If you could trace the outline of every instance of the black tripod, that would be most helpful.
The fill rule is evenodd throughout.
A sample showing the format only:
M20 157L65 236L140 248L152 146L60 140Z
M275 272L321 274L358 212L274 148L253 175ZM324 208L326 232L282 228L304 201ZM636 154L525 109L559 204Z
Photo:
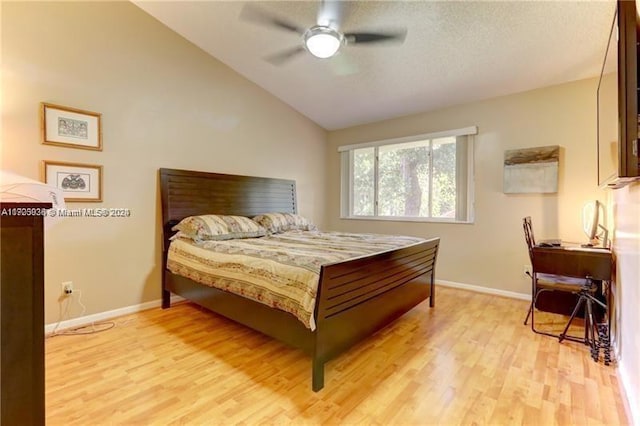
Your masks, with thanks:
M579 299L564 330L559 336L560 343L566 338L571 337L566 335L569 328L580 308L584 303L585 307L585 335L583 340L578 340L589 346L591 350L591 357L598 363L600 348L604 350L604 361L605 365L609 365L611 358L610 353L609 332L607 324L603 324L599 327L596 321L593 308L595 303L604 309L605 317L607 317L607 306L594 296L598 288L590 276L587 276L585 284L580 289L578 293Z

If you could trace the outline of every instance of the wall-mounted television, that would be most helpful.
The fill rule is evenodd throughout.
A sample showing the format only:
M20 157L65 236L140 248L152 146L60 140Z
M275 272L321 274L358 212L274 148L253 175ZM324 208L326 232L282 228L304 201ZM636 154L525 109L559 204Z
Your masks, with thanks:
M640 50L638 44L640 29L636 1L618 0L612 3L612 23L597 91L597 122L598 128L597 143L598 165L598 184L603 187L619 188L639 178L640 167L638 154L640 129L640 119L638 115L638 106L640 99L640 93L638 89L638 61Z

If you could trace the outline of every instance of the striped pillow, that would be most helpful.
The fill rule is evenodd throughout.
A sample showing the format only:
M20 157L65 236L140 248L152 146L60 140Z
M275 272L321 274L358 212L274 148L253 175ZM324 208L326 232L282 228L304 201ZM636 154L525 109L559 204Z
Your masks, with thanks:
M253 220L266 229L270 234L274 234L294 230L312 231L317 229L317 227L307 219L297 214L285 213L266 213L254 217Z
M202 215L200 216L191 216L184 219L172 228L173 231L181 231L183 236L189 237L195 241L218 240L224 240L240 238L249 238L265 236L267 233L266 229L249 218L241 216L217 215Z

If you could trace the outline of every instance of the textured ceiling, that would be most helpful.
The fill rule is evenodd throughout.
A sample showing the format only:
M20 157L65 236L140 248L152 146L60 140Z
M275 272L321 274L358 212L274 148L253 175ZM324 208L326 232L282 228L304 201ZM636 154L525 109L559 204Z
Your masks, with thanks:
M336 57L327 60L317 59L305 52L279 67L263 61L263 57L298 45L302 41L297 34L239 19L244 1L139 1L134 3L157 19L242 75L259 85L323 127L330 130L416 113L595 76L599 75L616 2L610 1L503 1L499 2L367 1L345 2L346 12L341 30L351 31L406 27L408 32L404 45L346 45ZM260 8L306 28L315 24L319 2L297 1L257 2Z

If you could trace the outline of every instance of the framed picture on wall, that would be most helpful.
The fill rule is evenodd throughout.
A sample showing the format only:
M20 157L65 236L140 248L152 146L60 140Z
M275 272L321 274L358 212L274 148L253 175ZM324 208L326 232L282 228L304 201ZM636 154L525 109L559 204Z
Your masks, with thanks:
M102 147L101 114L93 112L46 103L41 103L41 122L42 144L101 151Z
M558 193L559 164L560 148L557 144L552 146L547 146L510 150L505 151L504 160L503 185L503 193L508 194L537 193Z
M62 191L66 202L98 202L102 201L102 175L103 167L99 165L81 164L76 163L56 162L44 160L43 163L43 179L45 183L54 186Z

